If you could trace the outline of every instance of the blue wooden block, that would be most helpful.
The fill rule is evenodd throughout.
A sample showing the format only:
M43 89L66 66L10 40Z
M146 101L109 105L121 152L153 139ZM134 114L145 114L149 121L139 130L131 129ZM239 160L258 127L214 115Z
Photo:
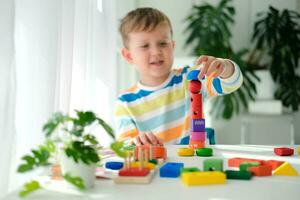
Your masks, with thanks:
M199 80L198 77L198 76L200 72L200 70L193 70L189 72L187 76L187 80ZM204 78L203 76L202 81Z
M192 119L191 122L191 132L205 132L205 119Z
M115 170L119 170L119 169L123 168L123 162L106 162L105 164L105 168Z
M182 163L169 162L167 163L160 168L160 177L164 177L175 178L180 176L181 170L184 166L184 164Z

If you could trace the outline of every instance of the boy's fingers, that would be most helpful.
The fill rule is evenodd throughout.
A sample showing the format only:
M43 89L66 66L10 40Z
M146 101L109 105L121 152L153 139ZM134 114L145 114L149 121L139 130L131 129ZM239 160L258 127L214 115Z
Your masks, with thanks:
M149 144L149 142L147 138L145 133L141 133L140 135L140 139L143 145L144 144Z
M201 56L196 60L195 65L199 65L208 60L208 56L204 55Z
M209 66L206 74L208 75L206 76L211 76L213 74L214 77L219 76L223 69L223 66L221 61L217 59L215 60L212 62L211 62L210 66Z
M142 143L139 136L138 136L134 138L133 143L137 146L141 146L142 144Z
M163 146L163 141L159 138L157 136L158 144L162 146Z
M150 140L150 143L155 145L158 144L158 140L156 136L151 132L147 132L149 133L146 133L146 137L147 135L149 142Z
M206 75L211 63L217 58L211 56L207 56L206 55L207 59L205 62L204 67L203 65L200 69L200 72L198 76L199 81L200 80Z

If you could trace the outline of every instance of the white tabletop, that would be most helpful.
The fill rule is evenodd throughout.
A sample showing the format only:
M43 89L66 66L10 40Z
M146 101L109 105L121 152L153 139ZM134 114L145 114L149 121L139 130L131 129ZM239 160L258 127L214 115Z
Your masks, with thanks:
M274 200L279 199L300 200L300 176L296 177L275 176L265 177L253 177L250 181L238 180L227 180L227 184L221 185L195 186L189 187L183 184L180 178L160 178L158 172L150 184L145 185L129 184L116 184L111 180L97 180L94 188L82 193L75 190L67 189L63 185L56 182L47 188L34 192L24 199L31 200L46 200L55 199L74 200L78 199L87 200L98 200L102 199L117 200L124 199L137 200L156 199L154 200L165 199L198 199L221 200L235 199L239 200L246 199L270 199ZM215 145L211 146L214 150L214 158L224 158L224 168L228 170L227 163L227 158L237 157L254 158L258 159L287 161L300 173L300 157L296 152L294 156L288 157L282 157L274 155L272 146L234 145ZM171 145L167 146L168 152L168 157L167 162L183 162L186 167L198 167L202 170L202 161L207 158L193 156L195 157L177 157L176 150L181 146ZM3 200L9 200L20 199L18 196L18 190L6 196Z

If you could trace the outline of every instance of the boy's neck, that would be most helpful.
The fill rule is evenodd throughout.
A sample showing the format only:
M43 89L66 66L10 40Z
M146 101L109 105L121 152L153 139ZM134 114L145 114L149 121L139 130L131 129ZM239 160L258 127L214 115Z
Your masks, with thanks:
M158 78L152 79L154 78L141 78L140 83L145 86L150 87L155 87L159 86L165 82L168 78L169 77L171 72L169 72L166 76Z

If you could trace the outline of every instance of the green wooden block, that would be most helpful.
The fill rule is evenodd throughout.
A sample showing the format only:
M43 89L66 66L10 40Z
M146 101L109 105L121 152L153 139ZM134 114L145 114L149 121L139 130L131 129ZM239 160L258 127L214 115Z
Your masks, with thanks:
M191 167L187 168L183 168L181 169L181 173L186 173L195 172L199 172L200 171L199 168L195 167Z
M237 171L231 170L227 170L225 171L227 178L227 179L231 179L246 180L250 180L252 177L252 173L248 171Z
M223 171L223 160L221 159L214 158L210 159L205 159L203 162L203 170L206 171Z
M211 148L198 148L200 149L196 149L196 154L197 156L208 157L213 155L213 149Z
M247 168L250 167L254 166L258 166L261 164L257 162L244 162L242 163L241 163L239 167L240 171L247 171Z
M149 162L154 164L157 165L158 164L158 160L156 159L153 159L149 160Z

